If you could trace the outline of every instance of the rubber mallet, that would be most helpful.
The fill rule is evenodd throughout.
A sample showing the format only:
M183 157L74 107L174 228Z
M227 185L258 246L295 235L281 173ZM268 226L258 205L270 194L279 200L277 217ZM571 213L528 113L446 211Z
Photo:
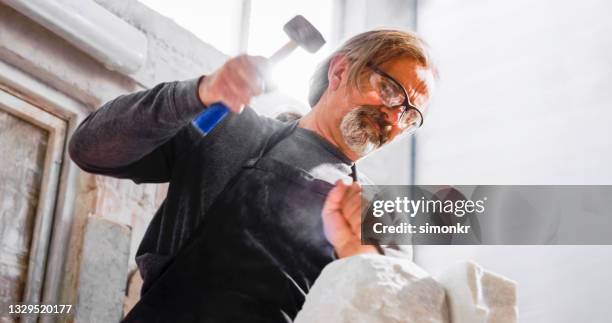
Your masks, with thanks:
M270 64L275 64L286 57L298 47L302 47L308 52L313 53L319 50L325 43L325 41L320 32L306 19L302 15L297 15L285 24L283 29L288 36L290 40L269 58ZM195 125L206 135L231 112L222 102L216 102L210 106L194 120Z

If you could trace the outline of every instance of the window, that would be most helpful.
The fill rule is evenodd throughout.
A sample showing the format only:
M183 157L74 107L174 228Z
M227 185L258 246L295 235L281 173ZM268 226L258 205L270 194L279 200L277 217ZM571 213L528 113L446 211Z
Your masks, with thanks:
M326 0L294 1L270 0L268 1L253 1L251 5L250 26L248 49L249 54L269 56L288 41L288 37L282 30L283 25L297 14L301 14L313 24L322 34L328 43L321 48L317 53L311 54L300 48L275 67L273 73L273 80L277 83L279 91L290 96L307 105L307 97L309 81L315 68L332 50L329 42L332 32L333 6L334 1Z
M334 2L329 0L294 1L272 0L259 1L243 0L228 0L211 2L201 1L187 1L141 0L144 4L175 21L176 23L189 30L204 41L230 56L238 55L243 47L250 55L270 56L289 40L283 29L284 24L297 14L303 15L320 31L329 43L332 34ZM290 56L273 69L273 78L280 92L289 96L306 106L309 81L316 66L330 53L332 46L327 44L315 54L311 54L299 48Z

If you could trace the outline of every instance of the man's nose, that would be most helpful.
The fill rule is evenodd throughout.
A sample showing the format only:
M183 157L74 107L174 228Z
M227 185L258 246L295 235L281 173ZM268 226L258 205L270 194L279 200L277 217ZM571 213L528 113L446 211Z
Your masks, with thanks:
M398 108L388 108L390 107L383 106L381 109L385 115L385 120L391 124L396 126L399 121L402 109Z

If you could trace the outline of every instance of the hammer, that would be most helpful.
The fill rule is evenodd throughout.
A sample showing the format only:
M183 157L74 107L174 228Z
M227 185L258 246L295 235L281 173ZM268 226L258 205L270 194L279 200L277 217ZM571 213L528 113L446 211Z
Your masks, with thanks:
M297 15L286 23L283 28L290 40L269 58L270 63L274 64L285 58L299 46L304 48L308 52L313 53L319 50L325 43L325 41L320 32L307 20L302 15ZM210 106L193 121L194 123L205 135L209 133L231 112L222 102L216 102Z

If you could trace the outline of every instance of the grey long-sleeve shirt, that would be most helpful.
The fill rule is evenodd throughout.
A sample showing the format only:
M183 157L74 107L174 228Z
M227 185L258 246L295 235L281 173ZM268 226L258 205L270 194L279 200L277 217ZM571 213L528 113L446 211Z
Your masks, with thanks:
M132 180L137 183L170 183L167 197L155 215L144 237L137 254L137 262L144 279L143 293L145 293L206 216L207 210L232 177L237 174L243 163L261 149L264 139L282 126L282 122L259 116L248 107L242 114L229 116L208 135L204 136L191 121L205 109L197 95L198 79L181 82L163 83L149 90L122 96L107 103L87 117L74 133L69 145L70 156L84 171ZM350 179L352 162L336 147L315 133L298 127L295 132L272 149L267 155L273 159L303 170L316 178L332 183L341 178Z

